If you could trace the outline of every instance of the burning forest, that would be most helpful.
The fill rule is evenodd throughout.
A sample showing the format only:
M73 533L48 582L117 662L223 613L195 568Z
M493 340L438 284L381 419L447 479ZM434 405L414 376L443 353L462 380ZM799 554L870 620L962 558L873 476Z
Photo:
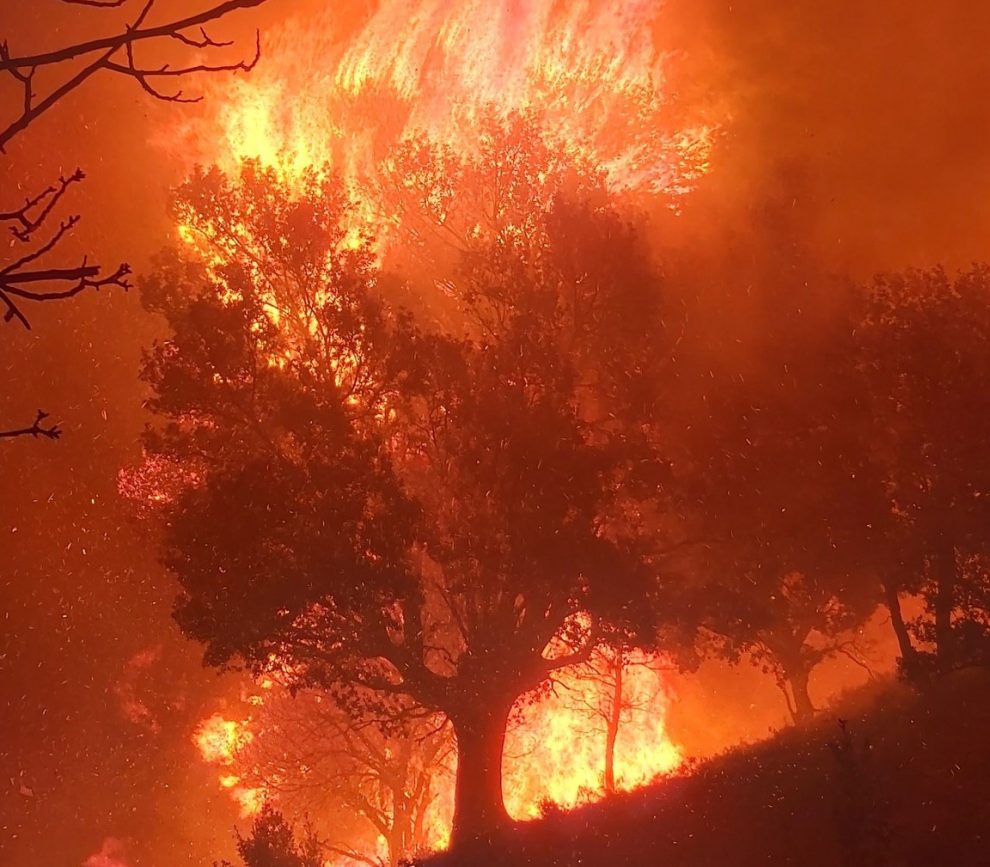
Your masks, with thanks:
M0 863L94 867L285 867L712 864L905 865L984 864L990 761L990 464L990 259L977 206L990 182L990 160L965 142L983 140L988 14L897 2L765 9L752 3L627 0L347 0L18 0L0 14L2 223L10 232L0 263L6 382L0 393L4 615Z

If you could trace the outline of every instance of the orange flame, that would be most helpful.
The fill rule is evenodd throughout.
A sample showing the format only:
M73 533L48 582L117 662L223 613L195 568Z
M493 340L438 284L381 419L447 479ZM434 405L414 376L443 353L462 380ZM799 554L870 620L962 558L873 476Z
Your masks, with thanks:
M516 720L507 735L503 767L503 792L510 816L523 820L539 817L549 804L567 809L602 798L606 794L605 759L608 721L614 702L618 701L618 729L614 747L616 791L630 790L677 770L682 762L681 751L667 736L664 720L672 696L665 680L662 658L634 652L624 656L618 692L609 654L598 654L591 664L558 672L554 690L532 702L522 700ZM242 818L255 815L269 798L263 786L244 786L241 773L257 772L257 768L243 767L240 752L254 740L251 717L239 723L216 713L199 725L193 738L205 762L219 767L219 783L239 805ZM454 767L446 765L435 768L433 785L438 795L422 818L423 838L420 842L432 850L444 849L449 841L454 792ZM265 703L266 696L252 693L244 701L253 708ZM384 839L369 856L385 857ZM257 684L264 690L272 688L270 679Z
M247 727L247 723L226 719L220 714L215 714L200 723L192 738L205 762L227 768L235 764L239 750L253 739L253 734ZM220 787L230 791L231 796L240 804L240 814L243 819L259 813L265 801L264 793L261 789L239 786L240 779L238 775L225 770L219 777Z
M605 796L605 756L609 713L615 700L620 704L614 753L616 790L631 790L677 769L683 760L680 750L668 737L664 720L672 696L664 679L662 659L636 653L624 662L619 695L615 691L615 682L601 656L589 667L559 673L554 691L535 704L521 709L521 721L507 736L503 787L507 809L514 818L523 819L538 817L545 801L567 809Z
M214 117L190 130L183 149L201 164L216 163L230 173L252 157L292 177L309 168L330 165L356 189L374 178L379 161L401 141L419 133L460 153L470 153L477 142L479 125L488 114L504 117L520 112L532 115L549 138L573 155L603 170L612 189L680 195L707 171L718 124L701 119L680 123L681 108L665 88L671 57L656 46L657 4L643 0L528 0L507 4L478 0L384 0L351 40L341 42L337 9L293 18L268 35L263 61L250 77L224 83L225 90L206 103L218 107Z

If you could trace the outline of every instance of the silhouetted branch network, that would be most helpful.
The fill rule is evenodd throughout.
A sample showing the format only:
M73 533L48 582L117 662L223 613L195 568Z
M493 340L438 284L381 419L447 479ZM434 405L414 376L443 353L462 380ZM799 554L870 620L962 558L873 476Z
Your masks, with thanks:
M108 273L99 265L90 264L85 257L76 265L46 265L44 261L74 229L80 219L77 214L65 218L42 240L35 242L36 234L44 232L54 209L70 187L84 180L85 174L77 168L71 175L59 177L58 182L27 198L20 207L0 213L0 224L6 225L12 235L15 251L20 244L27 247L20 255L15 252L13 260L0 266L0 304L4 322L16 321L29 330L30 323L23 309L26 304L68 299L88 289L98 290L106 286L116 286L125 290L131 287L127 279L131 268L124 262ZM28 436L56 439L62 434L57 425L46 427L41 424L49 416L39 409L34 424L29 427L0 431L0 438Z
M9 74L19 84L21 92L20 113L0 134L0 153L7 144L42 114L100 70L105 70L133 78L144 90L156 99L173 102L198 102L202 97L186 97L181 89L165 93L156 86L156 81L173 80L196 74L229 71L251 71L260 58L260 32L256 32L255 49L252 58L223 63L197 63L178 67L167 64L151 67L140 64L135 55L135 44L171 38L187 46L205 50L229 47L232 43L212 39L205 29L205 25L239 9L259 6L267 0L226 0L195 14L154 26L147 26L146 22L157 0L147 0L139 13L121 32L34 55L13 56L5 39L0 44L0 71ZM51 68L62 69L75 60L86 58L85 63L42 96L35 89L35 78L39 71ZM62 0L67 3L105 9L124 6L127 0Z
M51 185L37 195L26 199L23 205L14 210L0 213L0 223L8 223L10 232L17 241L30 246L28 250L0 268L0 297L5 322L17 321L28 329L30 324L22 308L24 302L45 302L71 298L87 289L100 289L106 286L116 286L126 290L131 286L126 278L131 272L130 266L123 262L112 272L106 273L101 266L92 264L84 257L78 265L46 267L41 263L79 223L79 215L73 215L61 221L43 242L32 245L35 233L43 230L52 211L71 186L82 181L86 177L79 168L72 175L60 177L57 184Z
M259 6L267 0L226 0L194 14L152 26L147 24L157 0L144 0L139 13L119 33L31 55L14 56L6 39L0 40L0 73L7 73L18 85L17 114L0 132L0 153L4 153L8 143L49 109L102 69L133 78L149 96L168 102L197 102L200 97L186 97L181 89L165 93L155 82L175 81L191 74L252 70L260 58L260 31L256 35L253 57L225 63L198 62L182 66L147 66L138 62L134 46L156 40L172 40L204 52L231 47L233 42L213 39L204 27L236 10ZM81 220L77 214L61 220L42 240L35 237L49 228L49 219L70 187L86 177L80 168L11 209L0 212L0 226L7 226L14 240L12 261L0 264L0 308L4 322L18 321L25 329L31 326L23 307L31 303L65 300L90 289L114 287L129 289L130 266L123 262L111 272L83 257L77 264L50 263L50 256ZM39 410L33 426L0 431L0 438L30 436L56 439L61 433L58 426L42 427L47 414ZM129 0L61 0L64 4L106 9L125 7ZM57 81L42 94L37 89L39 73L51 72Z

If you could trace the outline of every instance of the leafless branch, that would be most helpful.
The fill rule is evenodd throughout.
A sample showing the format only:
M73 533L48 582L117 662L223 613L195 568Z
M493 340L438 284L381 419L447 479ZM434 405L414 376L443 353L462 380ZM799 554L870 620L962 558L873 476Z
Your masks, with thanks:
M5 322L16 320L29 329L30 324L19 302L41 302L62 300L73 297L88 289L98 290L107 286L116 286L125 290L131 287L127 279L131 268L124 262L113 271L106 274L100 265L92 265L84 258L80 264L73 266L39 267L40 261L53 251L80 221L76 214L61 221L48 240L30 249L0 268L0 300L4 308L3 318ZM14 210L0 213L0 223L10 223L11 234L19 241L29 244L35 232L41 229L70 185L82 181L86 175L78 169L67 177L61 177L58 183L50 186L37 195L26 199L22 206Z
M86 176L78 167L75 172L68 177L60 177L58 184L50 186L34 197L26 199L24 205L14 211L0 212L0 222L12 222L16 224L8 228L17 240L27 242L34 231L40 227L71 184L81 182Z
M61 436L61 430L56 423L47 428L41 424L48 418L48 414L38 409L36 418L33 424L29 427L18 429L4 430L0 430L0 438L13 438L27 436L37 437L41 436L52 440L57 439Z
M68 5L77 5L100 8L114 8L123 6L128 0L61 0Z
M163 93L151 84L150 79L161 78L176 78L196 74L229 71L252 71L260 58L260 32L256 37L256 46L254 55L251 60L219 65L201 64L175 68L165 65L150 70L138 67L134 54L133 42L126 45L127 65L108 62L104 64L106 69L134 78L147 93L157 99L170 102L193 103L201 101L202 97L185 97L181 89L173 94ZM206 38L205 44L213 46L220 45Z
M135 44L168 38L202 50L228 48L232 43L214 39L206 32L205 25L237 10L261 5L267 0L226 0L198 13L153 26L144 25L157 0L147 0L132 23L116 34L33 55L13 56L6 41L0 42L0 72L7 72L19 85L23 94L20 114L0 134L0 152L19 133L62 98L82 84L98 71L105 70L133 78L148 93L157 99L173 102L197 102L199 97L186 97L180 89L175 94L164 93L156 88L152 82L163 77L178 78L194 74L233 71L251 71L260 58L260 32L256 34L255 52L251 59L218 64L202 63L177 67L168 64L148 69L137 62L134 52ZM58 68L78 58L88 58L88 62L42 97L34 91L35 76L39 70L52 67ZM125 0L63 0L69 3L100 8L124 6ZM188 35L191 29L198 35Z

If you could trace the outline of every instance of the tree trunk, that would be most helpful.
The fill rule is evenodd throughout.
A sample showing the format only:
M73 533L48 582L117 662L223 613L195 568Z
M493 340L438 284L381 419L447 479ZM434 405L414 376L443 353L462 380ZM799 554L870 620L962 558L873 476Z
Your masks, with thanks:
M810 673L807 668L800 665L794 665L787 671L787 678L793 698L793 704L792 713L795 723L800 724L809 720L815 715L815 709L810 698L809 687L809 679Z
M451 718L457 740L457 759L455 789L455 805L451 837L452 847L489 835L507 824L508 815L504 805L502 791L502 758L507 722L512 702L502 702L471 710Z
M617 652L611 663L614 680L606 731L604 786L606 793L614 793L616 789L614 768L615 748L621 718L623 689L623 678L624 658L622 652Z
M904 673L909 679L914 677L917 672L917 652L913 644L904 619L900 603L898 591L892 580L882 584L886 607L890 614L892 627L898 642Z
M952 630L952 614L955 604L956 554L954 546L946 541L941 544L932 564L934 575L937 585L934 603L936 651L936 659L939 672L944 673L952 670L955 664L954 636Z

